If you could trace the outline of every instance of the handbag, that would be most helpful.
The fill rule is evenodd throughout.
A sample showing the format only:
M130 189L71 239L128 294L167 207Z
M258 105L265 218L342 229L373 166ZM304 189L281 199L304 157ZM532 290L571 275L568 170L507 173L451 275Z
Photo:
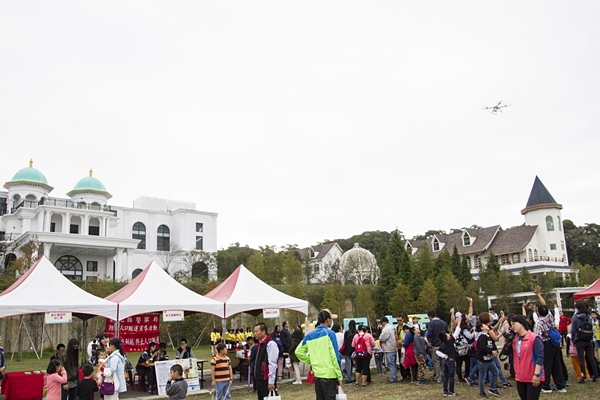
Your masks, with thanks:
M340 386L338 386L338 393L336 395L336 400L347 400L347 396L342 389L342 387Z
M115 391L114 383L113 382L109 382L106 380L104 380L101 385L100 388L100 394L105 395L113 395Z
M281 396L279 396L277 392L274 390L272 391L270 391L268 396L264 397L264 400L281 400Z
M315 382L314 372L311 367L307 375L307 379L306 383L309 384L314 384Z

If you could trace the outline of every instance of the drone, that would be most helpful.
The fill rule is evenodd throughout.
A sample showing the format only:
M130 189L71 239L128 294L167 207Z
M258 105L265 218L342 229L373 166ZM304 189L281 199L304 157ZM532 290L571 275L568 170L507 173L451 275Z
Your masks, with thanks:
M505 108L511 106L511 104L505 103L505 102L501 100L495 105L490 107L486 107L488 106L481 108L484 110L490 110L491 114L492 114L496 115L498 112L502 112L502 108Z

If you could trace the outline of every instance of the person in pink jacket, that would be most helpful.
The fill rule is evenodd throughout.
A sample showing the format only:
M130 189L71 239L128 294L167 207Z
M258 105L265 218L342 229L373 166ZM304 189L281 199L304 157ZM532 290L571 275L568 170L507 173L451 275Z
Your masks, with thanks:
M62 393L61 391L62 385L67 382L67 374L59 360L54 359L50 361L47 370L47 374L45 378L45 386L47 389L46 400L61 400Z
M372 348L375 344L374 338L369 333L365 333L365 326L361 324L358 328L358 334L353 337L352 346L355 350L353 354L356 364L356 386L361 386L361 374L362 376L362 387L367 387L367 378L369 371L369 367L372 354Z

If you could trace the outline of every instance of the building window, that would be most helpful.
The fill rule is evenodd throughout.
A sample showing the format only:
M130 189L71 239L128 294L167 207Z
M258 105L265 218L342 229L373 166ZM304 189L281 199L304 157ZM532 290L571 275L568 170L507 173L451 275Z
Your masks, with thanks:
M170 229L165 225L160 225L157 231L157 250L160 251L170 251Z
M475 256L475 266L476 268L480 268L481 266L481 258L479 256Z
M538 275L532 275L531 277L533 282L537 282L538 278Z
M313 268L313 273L314 275L318 275L320 271L319 265L318 264L314 264L312 268Z
M550 246L550 250L556 250L557 248L556 244L555 243L551 243Z
M470 256L465 256L467 262L467 266L470 268L472 267L472 263L471 258Z
M100 227L98 226L89 226L88 231L88 233L89 235L98 236L100 235Z
M439 241L435 236L433 239L433 251L439 251L440 249L440 245Z
M64 255L57 260L55 265L58 270L69 279L78 280L82 280L83 273L83 269L81 261L75 257L70 255Z
M528 257L528 261L531 262L533 261L533 254L531 249L528 249L527 251Z
M559 231L562 231L562 224L560 216L557 216L557 220L558 228Z
M518 253L513 253L512 256L512 262L515 263L519 263L520 261L520 254Z
M55 222L51 222L50 225L50 232L56 232L56 224Z
M538 253L537 249L534 249L534 261L538 261Z
M554 231L554 222L552 217L547 215L546 220L547 231Z
M198 250L203 250L203 237L201 236L196 236L196 242L195 249Z
M471 245L470 234L469 236L468 232L464 231L463 236L463 246L469 246Z
M74 224L70 224L70 233L73 234L78 234L79 232L79 225Z
M137 249L146 249L146 228L144 224L140 222L136 222L133 226L132 233L132 239L135 239L140 241L137 246Z
M501 263L504 264L509 264L510 260L509 255L507 254L501 256Z
M314 250L311 248L310 251L310 258L315 258L316 254Z
M196 232L199 233L203 232L203 223L196 223Z
M139 274L143 272L143 270L138 268L139 269L135 269L132 273L132 279L135 279Z
M561 241L561 250L565 250L565 246L564 241Z
M87 264L86 271L91 272L97 272L98 270L98 262L96 261L87 261Z

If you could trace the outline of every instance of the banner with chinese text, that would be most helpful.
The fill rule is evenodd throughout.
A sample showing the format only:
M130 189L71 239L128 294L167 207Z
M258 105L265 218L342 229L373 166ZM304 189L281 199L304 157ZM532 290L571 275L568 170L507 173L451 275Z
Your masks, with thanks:
M141 314L124 319L120 323L119 335L118 336L122 343L125 352L142 352L146 350L149 342L160 343L159 326L159 314ZM115 321L107 319L106 330L110 337L115 337Z

